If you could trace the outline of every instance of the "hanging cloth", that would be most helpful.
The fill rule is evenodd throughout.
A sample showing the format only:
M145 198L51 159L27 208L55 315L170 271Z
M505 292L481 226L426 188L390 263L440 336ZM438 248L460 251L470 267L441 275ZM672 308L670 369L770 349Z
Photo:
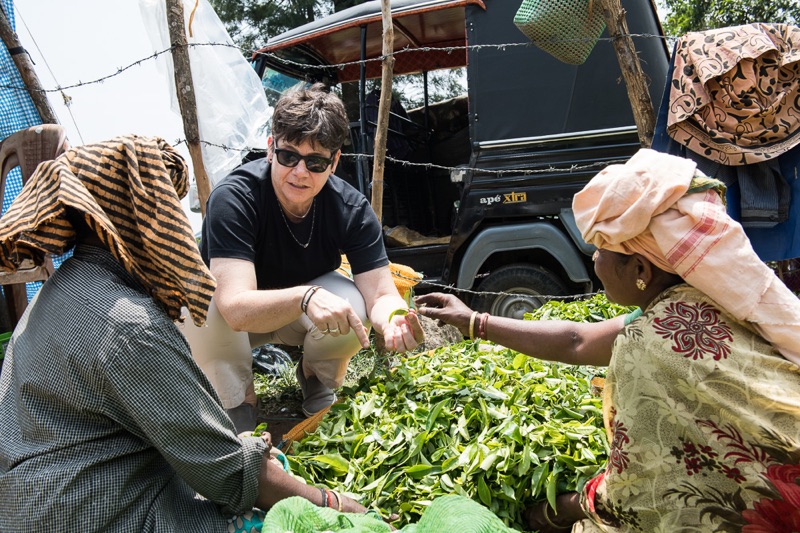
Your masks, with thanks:
M800 178L800 151L798 74L800 45L800 28L786 25L753 24L746 26L691 33L681 38L675 46L659 113L652 147L656 150L692 159L703 173L723 181L727 186L728 213L736 220L740 221L762 261L781 260L800 256ZM753 68L752 58L766 65L760 70ZM749 65L750 78L743 77L743 65ZM754 125L763 124L760 135L754 134ZM732 77L739 91L732 90ZM760 141L764 143L760 149L754 147ZM740 58L751 58L741 65ZM770 86L782 88L783 92L774 90Z
M676 45L675 65L669 102L668 133L675 140L707 158L725 165L741 165L762 162L782 154L800 143L800 28L792 25L760 23L703 32L691 32L682 37Z

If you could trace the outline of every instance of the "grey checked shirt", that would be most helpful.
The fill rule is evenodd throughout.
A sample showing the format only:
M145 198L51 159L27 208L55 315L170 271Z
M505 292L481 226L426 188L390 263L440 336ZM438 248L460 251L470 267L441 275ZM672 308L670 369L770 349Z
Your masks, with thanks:
M257 477L265 445L260 438L239 439L209 382L192 358L186 341L165 313L105 250L80 245L43 287L17 327L0 376L0 530L4 533L35 530L139 532L148 531L227 531L226 518L253 508L257 493Z

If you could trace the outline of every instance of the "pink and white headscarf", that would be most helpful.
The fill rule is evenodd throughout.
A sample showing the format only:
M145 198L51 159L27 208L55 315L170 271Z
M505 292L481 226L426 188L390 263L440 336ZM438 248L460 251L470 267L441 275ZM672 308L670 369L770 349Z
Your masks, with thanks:
M663 270L680 275L686 282L703 292L737 319L749 323L787 359L800 365L800 301L758 257L740 224L728 215L722 199L714 188L687 194L696 175L702 177L692 161L643 148L624 165L611 165L598 174L574 197L573 208L577 224L585 241L600 248L627 254L639 253Z

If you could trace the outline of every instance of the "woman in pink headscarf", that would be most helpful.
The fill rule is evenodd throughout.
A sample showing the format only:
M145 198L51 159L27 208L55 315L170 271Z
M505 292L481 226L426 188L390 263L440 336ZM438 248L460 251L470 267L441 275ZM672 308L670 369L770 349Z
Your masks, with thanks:
M540 531L800 531L800 358L800 302L756 256L740 225L727 216L722 198L724 185L697 173L694 162L643 149L626 164L611 166L596 176L574 199L573 209L584 239L598 247L594 267L611 301L640 308L631 315L596 324L520 321L474 313L451 295L435 294L418 297L421 314L456 325L465 334L480 336L533 356L575 364L608 365L603 411L611 452L604 472L588 482L580 494L560 494L556 510L543 503L525 511L530 528Z

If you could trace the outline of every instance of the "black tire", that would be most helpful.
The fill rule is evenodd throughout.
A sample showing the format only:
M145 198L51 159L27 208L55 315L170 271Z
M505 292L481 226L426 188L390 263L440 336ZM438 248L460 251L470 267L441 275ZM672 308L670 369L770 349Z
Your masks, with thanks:
M502 293L500 294L479 294L472 299L472 307L476 310L498 316L522 319L525 313L531 312L548 301L547 296L567 294L567 289L559 278L547 269L537 266L523 263L509 265L495 270L480 283L477 290L481 293Z

